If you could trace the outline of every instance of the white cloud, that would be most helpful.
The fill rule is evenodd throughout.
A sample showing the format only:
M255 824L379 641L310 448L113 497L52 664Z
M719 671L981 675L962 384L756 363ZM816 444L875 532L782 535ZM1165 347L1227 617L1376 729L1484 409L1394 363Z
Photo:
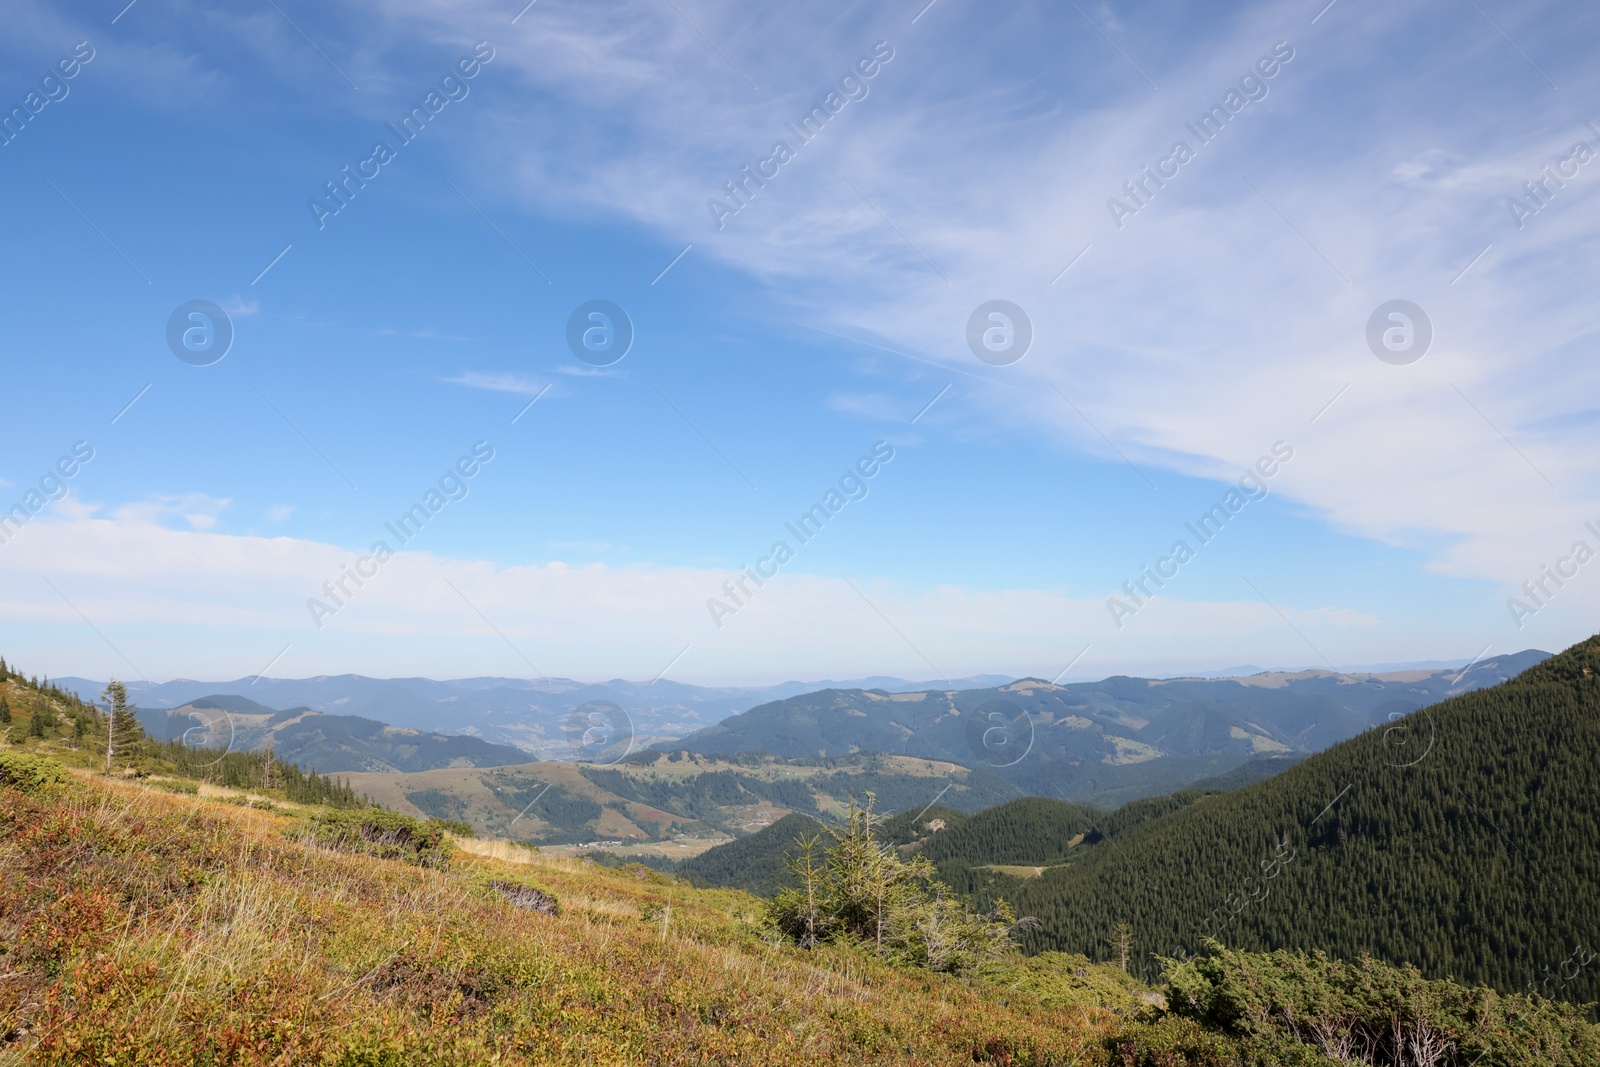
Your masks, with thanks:
M1600 315L1587 296L1587 251L1600 236L1600 170L1582 175L1520 232L1503 202L1586 131L1573 114L1505 105L1481 70L1479 26L1463 27L1394 71L1370 42L1405 39L1411 8L1339 12L1305 35L1298 4L1265 3L1214 24L1203 47L1182 49L1153 93L1110 51L1066 94L1041 101L1027 79L997 65L983 91L952 96L946 57L969 50L952 12L931 12L914 30L849 21L811 27L798 48L782 12L701 4L695 20L742 69L760 71L758 96L668 6L632 2L615 9L535 8L485 71L552 107L472 111L472 120L517 134L462 142L490 154L476 174L501 176L496 194L541 212L625 220L781 287L805 319L1013 388L965 389L962 410L973 425L1030 425L1059 446L1191 475L1229 478L1281 438L1298 450L1277 488L1342 531L1424 552L1441 573L1513 583L1577 531L1600 484L1600 466L1573 417L1600 384L1591 355ZM820 136L718 232L704 203L830 87L834 69L891 34L897 55ZM1119 231L1111 225L1105 201L1170 145L1286 32L1297 52L1248 109ZM1028 308L1037 332L1032 352L1012 368L991 369L974 361L961 339L971 307L1002 294ZM1373 307L1398 295L1422 302L1437 329L1432 351L1410 368L1382 365L1366 350L1362 329ZM417 0L387 11L394 24L453 41L464 16L459 5ZM1484 108L1447 107L1433 96L1395 100L1396 87L1443 81L1482 83ZM921 373L923 365L862 346L862 361L880 374ZM517 376L468 374L456 382L531 394L538 386ZM1063 33L1037 10L1018 9L1007 26ZM878 397L840 390L833 407L868 415ZM1130 89L1110 95L1088 88L1105 71ZM1597 80L1592 72L1566 74L1572 94ZM1322 137L1356 124L1333 153ZM1064 279L1051 281L1086 245L1092 248ZM1332 99L1347 100L1355 115L1329 111Z
M1230 479L1280 438L1297 450L1273 488L1339 530L1422 552L1438 572L1516 585L1561 553L1599 513L1600 463L1588 441L1600 312L1590 297L1593 248L1600 233L1600 164L1591 164L1519 230L1505 202L1587 132L1573 103L1596 96L1593 68L1567 69L1560 98L1551 97L1501 40L1471 17L1447 25L1396 63L1420 7L1335 8L1311 33L1303 5L1276 2L1233 13L1170 54L1153 93L1085 27L1065 35L1028 4L995 16L993 43L963 38L959 12L942 4L910 30L894 16L895 61L723 229L714 229L704 203L827 89L839 68L881 36L876 26L848 18L790 33L800 8L701 3L690 14L763 89L755 94L668 5L632 0L605 8L539 4L521 20L482 77L510 85L500 106L485 92L440 134L460 147L483 194L547 215L631 224L782 289L801 318L990 381L937 408L942 419L1031 428L1058 446L1192 475ZM1105 201L1184 133L1184 126L1285 32L1298 50L1262 102L1247 109L1119 231L1110 224ZM410 91L390 53L413 39L451 47L506 16L491 3L413 0L395 5L344 4L364 25L349 68L364 85ZM1021 302L1035 320L1034 350L1010 369L978 365L961 340L970 308L997 295ZM1366 350L1362 328L1375 305L1396 296L1421 302L1437 329L1431 352L1409 368L1382 365ZM320 63L268 12L232 26L250 47L303 73ZM1531 3L1502 26L1516 38L1581 16ZM531 397L541 385L520 375L465 372L454 383ZM881 376L928 366L862 346L862 365ZM1042 54L1080 34L1105 62L1080 65ZM382 112L382 93L341 93L326 104ZM1328 609L1327 626L1381 635L1385 629ZM1044 618L1074 618L1082 605L1029 601ZM594 595L617 596L614 570L588 573ZM920 621L926 594L884 592ZM1178 650L1200 658L1212 636L1200 626ZM851 389L832 403L865 412L872 396ZM672 571L644 571L637 588L661 589ZM1025 663L1040 637L1022 634L1012 651ZM906 654L862 637L862 653ZM1057 283L1050 280L1087 245L1092 249ZM773 632L799 650L817 637ZM1146 30L1146 50L1173 43ZM325 85L327 70L294 84ZM974 669L996 669L973 648ZM760 618L764 600L734 621Z
M408 339L437 340L456 342L465 342L473 339L468 337L443 334L431 327L418 330L406 330L384 327L375 331L376 335L383 336L403 337Z
M524 375L508 372L487 372L465 371L455 377L444 379L448 383L466 386L470 388L528 396L536 396L550 387L552 383L543 383Z
M214 527L219 516L233 502L228 498L214 498L200 491L183 494L161 494L146 500L123 504L114 510L116 520L145 524L157 525L174 518L181 518L191 529L208 530ZM76 511L80 514L93 512L93 505L79 505Z
M1380 659L1388 639L1383 627L1336 609L1293 613L1297 634L1268 605L1256 600L1201 602L1159 596L1117 631L1101 598L1048 589L909 588L886 581L789 572L769 581L718 629L705 603L738 573L714 568L543 563L507 567L402 550L358 588L346 580L344 606L315 628L308 598L329 601L321 583L339 579L364 552L302 539L235 535L164 527L160 508L123 507L101 516L78 504L57 519L38 518L0 550L0 632L8 633L8 654L57 674L124 671L123 654L145 677L245 675L290 644L278 673L473 674L651 678L688 644L673 678L713 683L878 673L955 677L986 671L1054 677L1085 649L1073 675L1207 669L1247 659L1280 663L1320 663L1320 649L1342 663ZM1562 602L1540 614L1541 631L1506 635L1505 647L1526 647L1600 603L1600 592L1570 584ZM1471 655L1445 637L1436 655Z
M254 317L260 313L260 300L246 300L234 293L226 302L220 305L229 316L236 319Z

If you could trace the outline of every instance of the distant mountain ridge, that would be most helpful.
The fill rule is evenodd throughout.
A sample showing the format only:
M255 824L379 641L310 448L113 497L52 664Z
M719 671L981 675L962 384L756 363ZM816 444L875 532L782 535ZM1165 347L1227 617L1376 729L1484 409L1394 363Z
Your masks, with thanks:
M217 699L224 695L278 708L303 707L329 714L355 715L405 728L450 735L462 734L524 749L528 759L573 759L569 723L580 706L592 701L608 701L622 708L631 720L635 750L659 741L678 738L759 704L812 691L827 685L872 685L893 689L924 686L887 676L840 683L787 682L767 687L702 687L661 679L649 684L622 680L593 684L561 678L536 680L484 677L440 681L424 678L379 679L350 674L296 679L249 677L219 683L181 679L161 683L127 682L131 702L147 709L175 709L198 699ZM68 676L57 683L88 701L99 701L105 682ZM992 685L1010 678L986 675L953 684Z
M496 744L517 746L537 760L573 758L570 724L579 707L591 701L608 701L622 708L630 720L634 750L683 738L755 707L827 689L881 690L890 694L939 690L957 691L998 688L1013 681L1009 676L986 674L960 679L916 682L890 676L810 682L790 681L768 686L704 687L660 679L650 684L616 679L601 684L563 678L525 679L483 676L441 681L427 678L378 679L352 673L296 679L246 677L228 681L175 680L159 683L127 682L131 702L146 709L175 709L197 699L233 696L276 708L303 707L329 714L359 716L399 727L447 735L468 735ZM84 700L98 701L105 682L68 676L55 681ZM1227 772L1232 765L1214 759L1169 779L1175 786L1188 777Z
M356 790L397 811L469 822L479 833L543 845L612 843L616 846L666 842L678 849L751 834L794 814L817 817L835 815L869 790L888 808L918 810L936 797L952 807L979 810L1009 799L1015 790L994 777L945 762L890 756L863 756L826 760L781 760L770 757L698 758L676 753L642 752L611 766L561 761L477 769L454 768L404 774L354 774L348 780Z
M1529 650L1447 670L1418 670L1371 674L1336 674L1330 671L1274 672L1229 679L1148 679L1113 677L1100 682L1059 685L1028 678L993 688L892 693L881 689L831 689L770 702L659 747L713 755L760 751L791 758L883 752L946 760L984 768L1024 792L1113 806L1136 798L1174 791L1199 780L1225 775L1268 756L1296 757L1320 750L1446 697L1499 683L1548 658L1548 652Z
M1459 694L1314 755L1267 781L1176 807L1159 817L1127 826L1106 825L1106 842L1073 850L1065 863L1029 880L992 876L980 892L1002 896L1043 925L1027 936L1030 949L1089 950L1117 923L1129 923L1146 968L1151 956L1198 951L1207 935L1244 950L1260 946L1318 949L1352 960L1366 952L1390 962L1414 962L1426 975L1489 984L1504 991L1534 988L1576 1004L1600 999L1600 968L1574 965L1574 952L1600 945L1600 795L1593 784L1600 748L1600 649L1599 636L1550 657L1498 686ZM1052 859L1042 851L1027 858L1037 864Z
M1600 750L1600 636L1544 660L1500 685L1460 693L1304 759L1267 780L1235 789L1225 781L1131 803L1111 812L1043 797L1019 798L970 815L915 809L885 821L886 840L929 857L945 881L983 906L1000 897L1041 924L1025 936L1028 950L1097 953L1119 924L1128 924L1136 973L1158 974L1159 960L1200 951L1207 936L1250 952L1288 948L1414 964L1430 977L1489 984L1505 992L1531 990L1576 1004L1600 999L1600 969L1591 966L1600 935L1596 872L1600 870L1600 796L1592 782ZM783 859L822 824L794 816L681 863L677 870L707 883L770 893L793 882Z
M425 771L438 768L498 766L528 762L528 753L514 746L493 744L471 736L437 734L397 727L360 716L325 714L306 707L277 710L238 696L223 694L197 698L176 709L139 709L138 716L147 733L156 740L181 739L192 746L248 750L271 748L277 758L322 773Z

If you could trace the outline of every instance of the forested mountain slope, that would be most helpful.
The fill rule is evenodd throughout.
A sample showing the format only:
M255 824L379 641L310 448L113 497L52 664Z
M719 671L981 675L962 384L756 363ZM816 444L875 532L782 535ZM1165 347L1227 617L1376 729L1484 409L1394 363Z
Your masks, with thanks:
M995 688L897 693L871 689L829 689L763 704L663 747L714 755L762 751L793 758L881 752L948 760L991 772L1024 794L1055 796L1108 806L1180 789L1249 766L1236 781L1242 784L1289 764L1260 764L1261 758L1280 754L1292 760L1452 695L1501 682L1545 658L1546 653L1530 650L1449 670L1416 670L1382 674L1268 673L1233 679L1152 679L1121 677L1062 686L1028 678Z
M817 818L794 811L759 831L718 846L678 864L675 872L689 877L698 885L739 888L768 898L782 888L795 883L788 869L788 859L797 853L797 842L802 838L824 834L824 825Z
M879 838L903 852L918 852L928 857L940 878L963 892L979 891L986 885L1011 883L993 873L996 868L1062 865L1094 853L1094 847L1106 838L1204 800L1209 793L1191 790L1137 801L1111 812L1050 798L1024 796L970 815L940 804L892 815L876 827ZM797 855L799 837L825 832L823 822L793 814L757 832L713 848L692 859L684 860L674 869L712 885L740 888L766 897L795 881L786 874L785 857Z
M1195 952L1208 935L1244 949L1317 948L1350 960L1364 954L1417 965L1425 974L1515 990L1535 986L1574 1003L1600 999L1600 967L1593 962L1600 931L1600 640L1592 638L1494 688L1460 695L1333 747L1256 786L1176 806L1170 813L1126 828L1037 879L995 878L983 894L1005 896L1020 913L1043 922L1029 937L1030 947L1094 952L1120 922L1131 925L1138 956L1153 974L1152 956Z
M272 749L277 757L326 773L365 772L411 772L450 767L486 767L527 763L531 756L518 748L463 735L446 735L398 727L360 716L325 714L306 707L277 710L239 696L215 695L196 699L174 710L140 709L139 718L147 733L156 740L182 740L193 746L245 750Z

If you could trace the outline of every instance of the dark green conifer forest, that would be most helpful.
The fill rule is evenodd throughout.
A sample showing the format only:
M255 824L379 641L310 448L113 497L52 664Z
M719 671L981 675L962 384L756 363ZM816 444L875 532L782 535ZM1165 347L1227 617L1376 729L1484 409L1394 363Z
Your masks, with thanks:
M1351 961L1365 954L1418 967L1424 975L1547 995L1578 1003L1600 999L1600 812L1600 639L1590 639L1498 686L1455 697L1336 746L1267 781L1234 793L1193 797L1166 815L1111 831L1105 840L1036 879L990 878L978 894L1008 898L1019 915L1037 916L1042 926L1026 935L1029 948L1096 953L1117 923L1130 924L1141 969L1154 976L1157 956L1181 957L1200 951L1207 936L1244 950L1319 949ZM1037 855L1010 862L1045 862L1053 841Z

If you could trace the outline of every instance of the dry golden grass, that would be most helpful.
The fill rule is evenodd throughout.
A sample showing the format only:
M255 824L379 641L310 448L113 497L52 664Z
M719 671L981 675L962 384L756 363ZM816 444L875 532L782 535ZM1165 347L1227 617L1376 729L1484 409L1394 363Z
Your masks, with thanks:
M286 837L289 817L122 783L87 779L63 793L30 796L0 787L0 1064L546 1064L1099 1063L1099 1044L1113 1017L1098 1008L1059 1014L1006 987L896 970L848 949L806 951L765 943L753 926L759 903L741 892L710 891L540 854L505 842L462 840L454 864L443 872L316 849ZM499 880L535 886L561 899L559 916L515 909L489 883Z

